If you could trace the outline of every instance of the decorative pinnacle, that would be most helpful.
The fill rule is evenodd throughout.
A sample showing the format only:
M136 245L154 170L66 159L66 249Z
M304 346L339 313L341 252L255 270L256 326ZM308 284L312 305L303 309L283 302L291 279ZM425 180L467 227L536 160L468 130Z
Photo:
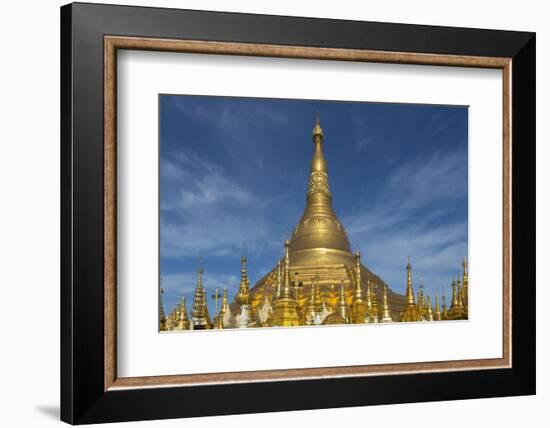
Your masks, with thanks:
M323 131L320 125L320 122L319 111L317 111L316 122L312 132L312 136L314 141L316 136L321 136L319 137L323 138Z
M198 279L197 286L201 288L202 288L202 278L203 270L202 266L199 266L197 270L198 275Z
M286 240L284 245L285 249L284 272L283 292L282 290L283 297L289 297L290 295L290 259L289 255L290 241Z
M281 288L283 279L282 276L282 267L281 260L278 261L277 276L276 293L276 297L279 298L281 293Z
M410 261L410 257L408 257L407 270L407 285L406 292L407 304L410 305L414 305L415 303L414 296L414 292L412 284L412 267Z

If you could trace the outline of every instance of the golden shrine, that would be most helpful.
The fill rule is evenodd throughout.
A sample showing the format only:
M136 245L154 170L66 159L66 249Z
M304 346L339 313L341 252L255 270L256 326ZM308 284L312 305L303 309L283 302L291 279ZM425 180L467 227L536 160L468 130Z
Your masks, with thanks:
M167 317L164 312L161 289L159 313L160 331L180 330L308 326L338 324L349 324L459 320L468 318L468 277L467 260L464 256L462 280L453 278L451 307L447 309L444 293L441 307L436 293L433 307L431 297L424 294L424 284L420 282L416 298L413 287L412 266L409 258L406 268L406 296L393 292L384 281L362 264L360 252L352 253L346 231L333 210L327 164L323 152L324 135L318 117L311 136L314 146L304 211L289 240L284 243L284 254L273 269L252 287L248 278L245 256L241 258L241 277L238 290L232 303L228 302L227 288L223 291L222 305L218 308L218 289L216 289L216 313L214 319L210 319L202 278L203 270L199 266L197 282L190 320L183 297Z

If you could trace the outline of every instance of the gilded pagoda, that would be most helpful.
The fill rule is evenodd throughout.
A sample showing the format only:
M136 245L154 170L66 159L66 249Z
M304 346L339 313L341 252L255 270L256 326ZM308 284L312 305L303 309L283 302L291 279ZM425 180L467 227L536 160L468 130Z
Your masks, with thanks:
M447 310L444 292L442 296L442 308L436 293L433 307L431 296L424 293L424 285L421 280L415 297L411 260L406 265L406 294L402 295L395 292L379 277L369 270L361 261L361 253L352 253L347 233L333 209L327 164L323 153L324 135L318 116L312 134L313 150L306 196L306 205L302 216L295 227L289 240L284 243L282 254L275 267L251 288L248 276L245 257L241 257L241 280L232 304L228 300L227 288L223 290L222 306L218 306L218 288L214 294L216 301L216 313L212 321L209 316L206 294L202 281L203 268L199 266L191 317L187 313L183 297L166 317L162 304L162 291L160 296L159 323L161 331L180 330L306 326L338 324L349 324L459 320L468 318L468 272L466 256L462 263L462 280L453 278L451 307Z

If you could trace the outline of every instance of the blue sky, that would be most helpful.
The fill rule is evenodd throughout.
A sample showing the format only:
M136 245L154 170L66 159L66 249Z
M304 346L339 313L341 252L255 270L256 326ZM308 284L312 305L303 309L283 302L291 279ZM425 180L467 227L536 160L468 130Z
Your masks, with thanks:
M161 95L159 99L160 137L160 261L165 310L169 311L181 293L185 294L190 310L196 279L196 269L201 259L205 271L204 284L210 296L216 287L228 286L231 301L239 284L241 254L247 255L249 276L252 284L274 267L283 250L283 245L303 212L312 149L311 132L318 110L325 136L324 151L327 160L334 209L347 230L353 249L361 249L363 262L398 292L405 291L407 255L411 256L415 289L421 276L430 293L445 287L449 296L452 275L456 274L467 248L467 155L468 109L463 106L400 104ZM210 299L209 307L213 316L215 303Z

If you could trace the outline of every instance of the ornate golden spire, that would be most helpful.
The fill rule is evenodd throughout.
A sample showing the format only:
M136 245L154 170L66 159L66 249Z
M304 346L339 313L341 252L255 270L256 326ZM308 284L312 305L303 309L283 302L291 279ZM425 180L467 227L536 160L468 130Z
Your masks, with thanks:
M456 281L454 276L453 274L452 287L452 294L451 309L458 306L457 292L456 287L457 286Z
M406 304L404 309L401 314L401 321L406 322L420 321L420 314L417 306L415 303L413 286L412 285L412 268L409 256L407 266L407 277L406 300Z
M457 287L457 283L453 274L452 289L452 301L450 310L447 313L447 319L454 320L465 319L465 314L464 309L460 303L458 296Z
M434 319L437 321L441 321L442 317L441 311L438 299L438 294L436 290L435 301L435 310Z
M273 302L274 302L280 297L281 293L282 283L281 260L278 261L277 270L277 279L275 291L273 298Z
M383 301L382 306L380 312L379 320L383 323L387 322L391 322L393 321L391 315L390 308L388 302L387 290L388 288L387 284L384 284L383 297Z
M427 304L426 317L426 321L434 321L434 317L433 310L431 303L431 298L429 294L427 297Z
M376 323L380 320L378 320L378 315L377 293L377 286L374 282L370 282L369 281L368 286L370 289L371 302L370 315L370 321L368 322Z
M372 307L371 289L370 284L370 280L367 271L367 278L366 282L367 286L366 288L365 307L365 313L366 319L365 317L365 322L370 322L370 315Z
M462 299L462 290L461 281L458 277L457 282L457 296L458 306L461 308L463 308Z
M363 300L363 295L361 285L361 268L360 253L358 250L355 254L355 270L354 274L355 278L351 309L351 319L353 323L363 323L365 318L366 306Z
M202 278L203 272L203 268L199 267L197 271L197 285L195 291L194 298L192 315L193 327L194 330L205 329L211 329L211 323L207 305L206 293L203 287L203 282Z
M311 285L310 294L303 310L304 320L304 325L315 325L317 316L321 310L321 306L319 301L320 297L318 286L319 277L317 274L313 279Z
M238 291L235 297L236 302L241 306L250 304L250 283L247 275L246 264L246 257L243 255L241 259L241 278Z
M313 129L312 136L314 147L313 155L310 167L310 173L306 201L306 207L301 219L293 231L291 242L291 254L294 264L301 265L313 262L336 263L343 263L352 266L353 260L349 242L344 229L333 210L332 205L332 199L329 184L327 164L323 152L324 135L318 117Z
M178 306L177 323L177 329L180 330L188 330L190 327L190 323L188 317L186 305L186 301L184 296L181 296L180 301Z
M354 293L353 298L355 302L363 303L363 298L361 284L361 270L360 251L356 251L355 256L355 276Z
M446 298L444 288L442 290L442 312L441 316L442 320L446 320L448 315L447 311Z
M349 322L348 312L347 307L344 284L342 283L341 282L340 288L339 297L336 309L336 313L338 313L345 321L346 319L346 323Z
M415 304L414 296L414 292L412 284L412 267L410 262L410 258L409 256L408 261L406 268L407 270L407 283L406 294L407 304Z
M283 289L281 295L285 298L292 297L291 288L291 282L290 277L291 279L290 264L290 255L289 257L290 249L290 243L288 240L285 243L284 270Z
M228 298L227 291L227 287L224 287L223 295L222 298L222 302L216 321L217 326L215 326L219 329L222 329L227 327L224 322L226 317L226 315L229 311Z
M166 317L163 304L163 297L164 291L162 287L160 287L159 296L159 330L162 331L166 331Z
M465 308L466 316L468 315L468 287L469 283L468 268L468 264L466 256L464 256L462 266L463 264L463 277L462 281L463 285L462 292L462 300L464 308Z
M290 246L288 239L285 243L284 272L284 276L283 287L279 297L275 303L273 311L273 326L296 326L301 324L297 312L295 296L291 289L290 276L290 258L289 254Z
M175 326L175 313L176 307L174 307L169 313L167 317L166 318L166 330L169 331L173 330Z
M423 279L421 276L420 280L419 287L417 294L417 305L421 318L425 318L427 314L427 310L424 293L424 288Z

